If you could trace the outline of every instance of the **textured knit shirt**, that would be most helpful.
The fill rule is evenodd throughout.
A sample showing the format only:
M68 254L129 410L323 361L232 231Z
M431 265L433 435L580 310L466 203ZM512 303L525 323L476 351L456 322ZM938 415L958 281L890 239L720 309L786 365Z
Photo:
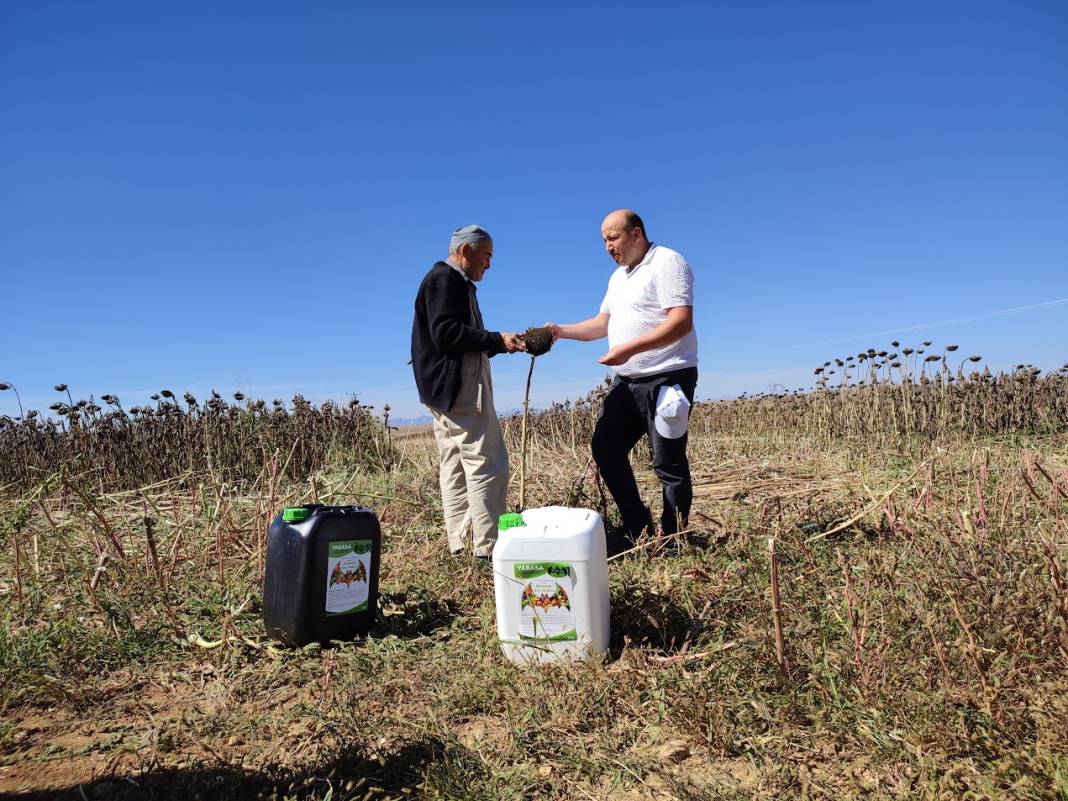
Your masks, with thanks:
M686 260L676 251L657 245L651 245L641 262L630 269L622 265L612 274L600 311L609 314L608 337L610 348L626 343L651 331L667 319L667 309L683 306L693 307L693 274ZM627 377L647 376L697 365L697 337L694 329L681 338L664 346L637 354L615 369L618 374Z

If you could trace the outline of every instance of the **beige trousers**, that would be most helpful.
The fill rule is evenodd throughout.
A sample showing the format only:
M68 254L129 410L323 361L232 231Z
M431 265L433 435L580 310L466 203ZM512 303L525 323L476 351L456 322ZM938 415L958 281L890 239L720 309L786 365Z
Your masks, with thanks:
M440 483L444 516L450 551L457 553L464 550L470 532L474 555L489 556L497 539L498 518L506 509L509 468L507 452L499 422L494 409L488 359L482 354L468 354L464 361L460 395L450 411L429 407L434 421L433 427L440 458Z

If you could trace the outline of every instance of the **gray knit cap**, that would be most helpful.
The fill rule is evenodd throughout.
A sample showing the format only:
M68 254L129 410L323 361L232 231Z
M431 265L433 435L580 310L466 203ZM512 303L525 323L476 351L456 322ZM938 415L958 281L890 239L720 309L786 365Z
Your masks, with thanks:
M481 242L491 240L490 234L478 225L468 225L458 229L453 232L450 242L449 253L457 253L465 243L474 246Z

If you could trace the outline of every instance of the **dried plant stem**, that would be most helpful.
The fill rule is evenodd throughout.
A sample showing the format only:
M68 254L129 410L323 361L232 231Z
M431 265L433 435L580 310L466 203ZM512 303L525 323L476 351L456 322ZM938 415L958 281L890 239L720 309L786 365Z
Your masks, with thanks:
M91 594L95 591L101 577L106 571L106 565L108 558L106 551L101 551L98 556L97 563L89 582L89 587ZM93 600L96 601L94 594Z
M784 643L781 600L778 577L778 570L776 548L776 541L774 537L769 537L768 542L770 577L772 596L772 614L774 625L775 641L776 663L780 671L785 673L786 667L784 652Z
M49 511L44 497L38 497L37 502L38 506L51 527L53 538L53 542L62 542L61 538L60 531ZM69 580L66 566L62 560L58 560L57 564L65 582L69 589Z
M225 573L223 543L223 537L222 532L225 521L221 518L217 523L214 529L214 536L217 561L217 572L219 584L225 588Z
M867 671L864 664L863 655L864 644L866 637L866 622L862 626L859 610L859 599L852 585L851 574L848 562L840 550L836 549L835 556L842 570L844 578L844 585L843 594L852 642L854 649L854 661L860 672L860 682L862 687L867 684ZM867 616L865 608L865 620Z
M64 487L70 492L79 496L87 508L99 521L120 560L125 561L126 555L123 548L114 531L108 522L97 508L82 490L69 482L64 481Z
M1059 494L1068 501L1068 491L1067 493L1050 474L1042 464L1035 459L1034 461L1034 465L1047 480L1055 492Z
M526 506L525 484L527 457L527 424L529 408L529 399L533 370L536 357L532 355L526 381L521 429L520 468L518 510L522 512Z
M109 558L106 551L100 551L95 568L86 585L88 589L90 599L95 609L107 620L108 614L97 598L95 591L101 577L106 571L106 564Z
M669 665L681 662L689 662L701 660L711 655L717 654L732 649L739 644L735 641L730 641L719 644L710 649L699 652L691 653L681 653L670 656L655 656L649 657L649 661L655 664L662 665Z
M993 715L993 700L986 674L987 670L981 657L981 650L976 639L972 628L965 619L957 597L955 593L950 593L951 608L966 637L966 646L965 651L969 657L979 677L984 701L984 711L989 715Z
M165 596L167 589L167 582L164 576L162 565L159 559L157 545L154 533L154 520L146 514L143 519L146 537L147 547L151 557L152 569L161 595L160 599L164 613L171 625L176 635L180 639L184 638L184 630L175 615L168 600Z
M1055 608L1061 623L1061 642L1059 646L1063 656L1068 660L1068 585L1059 564L1055 548L1052 542L1044 541L1042 544L1043 554L1046 560L1055 597Z
M1020 475L1023 479L1026 486L1033 497L1042 504L1046 503L1047 499L1042 496L1037 489L1032 478L1028 474L1026 468L1021 468Z
M571 507L577 503L582 492L585 481L593 461L592 452L579 475L572 484L568 494L566 504Z
M595 468L594 472L596 484L598 492L599 508L602 519L607 519L608 515L607 510L607 500L602 479L599 470Z
M16 590L19 602L20 609L22 608L24 601L21 577L20 556L20 551L17 527L13 527L11 533L13 550L14 552L14 574Z
M927 617L923 616L921 620L928 634L944 676L948 684L955 685L955 682L947 664L942 646L937 639L929 621Z
M683 537L694 532L694 529L684 529L671 534L666 534L655 537L650 537L639 543L633 547L607 558L607 562L611 562L636 552L650 548L661 548L672 540Z
M899 489L909 482L913 477L934 460L933 455L919 465L904 479L893 486L869 505L847 520L832 528L808 538L805 543L817 541L850 527L869 513L879 508Z
M262 514L262 520L260 528L257 534L257 559L259 575L262 581L265 569L267 542L267 532L273 519L278 487L278 461L279 453L277 449L271 457L269 492L269 496Z
M156 542L154 534L154 520L146 514L143 519L145 531L147 547L151 557L152 568L159 586L161 590L165 589L163 573L158 555Z

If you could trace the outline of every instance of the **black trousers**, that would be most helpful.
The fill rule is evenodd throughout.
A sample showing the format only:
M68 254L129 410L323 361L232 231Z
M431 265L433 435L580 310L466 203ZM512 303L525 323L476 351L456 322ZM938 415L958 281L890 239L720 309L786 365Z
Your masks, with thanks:
M678 384L692 405L697 381L697 367L692 367L651 376L628 379L617 376L610 387L592 438L592 453L601 475L620 511L624 528L629 536L636 539L652 522L650 511L643 503L628 458L630 452L643 435L649 435L653 457L653 468L662 485L663 507L661 526L665 533L675 533L680 523L685 526L692 503L692 482L686 451L688 433L677 439L669 439L659 434L654 427L657 397L661 387Z

